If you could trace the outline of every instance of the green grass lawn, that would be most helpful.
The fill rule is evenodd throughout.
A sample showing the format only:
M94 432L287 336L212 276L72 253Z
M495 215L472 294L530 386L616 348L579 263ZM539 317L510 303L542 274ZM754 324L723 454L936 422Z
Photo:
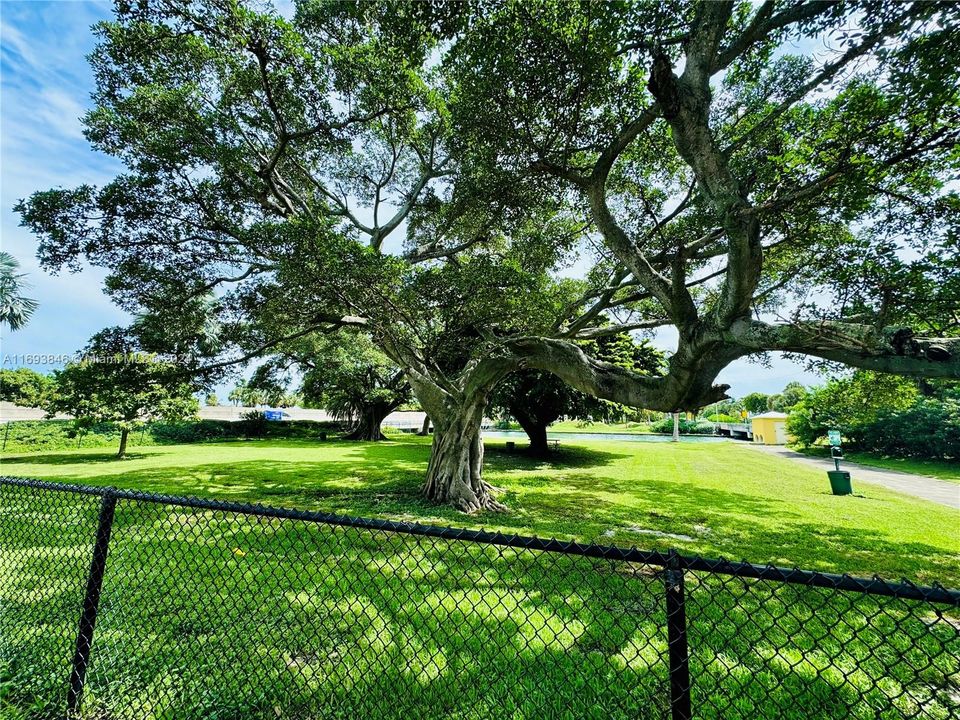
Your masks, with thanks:
M92 718L363 718L663 718L667 688L662 578L649 566L142 504L119 504L84 717ZM406 436L378 444L259 441L137 448L129 460L115 461L102 449L3 456L1 473L318 509L336 512L656 548L819 569L960 584L956 512L861 483L856 496L832 497L820 472L729 443L676 445L596 441L566 443L552 462L540 462L489 444L486 471L512 512L472 518L421 501L418 492L429 450L427 439ZM914 605L855 596L833 597L823 590L687 574L694 703L700 718L953 718L960 709L960 624ZM40 497L0 489L0 718L57 716L84 580L96 509L94 500L46 493Z
M960 483L960 460L943 460L916 458L897 458L880 456L872 453L856 451L844 452L847 460L866 466L897 471L931 477L954 482ZM829 456L829 449L820 447L814 448L795 448L800 452L807 454L824 457Z
M511 532L658 549L674 547L686 552L822 570L907 577L922 582L935 580L960 585L960 548L956 511L865 484L860 485L856 496L834 497L822 472L730 443L650 444L596 440L565 443L552 461L533 460L520 453L505 453L503 442L487 442L485 477L501 490L511 513L472 517L423 501L418 494L429 453L429 439L402 434L385 443L249 441L136 448L128 460L116 461L102 448L2 456L2 474L140 489L159 493L196 495L447 525L482 526Z
M651 432L649 423L626 422L620 423L604 423L585 421L564 420L549 425L548 433L578 433L619 434L645 434ZM518 425L516 429L520 429Z
M651 434L650 423L642 422L632 422L612 423L574 420L562 420L548 425L548 433L552 434L561 433L619 434ZM506 428L498 424L498 429L506 429L523 432L521 426L515 422L508 422Z

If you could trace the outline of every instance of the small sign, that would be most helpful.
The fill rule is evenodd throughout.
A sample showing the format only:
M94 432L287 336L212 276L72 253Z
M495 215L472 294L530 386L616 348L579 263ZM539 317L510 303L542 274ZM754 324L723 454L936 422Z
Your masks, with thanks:
M279 410L265 410L264 413L265 419L268 421L281 421L283 418L283 412Z
M839 447L841 444L841 434L839 430L828 430L828 439L831 446Z

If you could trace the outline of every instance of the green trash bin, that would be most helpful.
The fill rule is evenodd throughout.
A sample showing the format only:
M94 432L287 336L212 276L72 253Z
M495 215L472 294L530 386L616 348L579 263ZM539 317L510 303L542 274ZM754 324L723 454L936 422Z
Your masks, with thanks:
M837 470L833 471L828 471L832 492L835 495L843 495L852 494L852 490L851 477L849 471L842 471Z

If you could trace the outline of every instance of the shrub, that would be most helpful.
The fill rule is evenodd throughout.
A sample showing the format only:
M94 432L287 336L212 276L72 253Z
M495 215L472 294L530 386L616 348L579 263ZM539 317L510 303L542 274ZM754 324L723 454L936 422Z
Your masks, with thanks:
M787 430L799 444L811 446L825 438L829 429L838 429L849 444L858 449L894 457L960 458L960 394L947 388L940 397L922 397L902 380L872 383L877 386L873 392L866 381L885 380L874 375L862 380L855 375L851 380L831 382L807 396L792 409L787 421Z
M715 429L712 423L700 421L692 421L685 418L680 418L679 425L679 433L686 434L711 435L715 433ZM651 425L651 431L655 433L673 434L673 418L665 418Z
M740 419L734 416L720 413L715 413L717 414L708 415L707 420L714 423L733 423L740 422Z
M319 439L322 435L342 431L343 425L337 422L295 421L267 422L264 418L262 432L257 435L251 435L251 426L242 421L209 420L149 423L141 429L130 434L129 447L151 445L184 444L256 437L303 439ZM82 428L70 420L13 421L0 429L7 437L5 451L9 453L93 447L113 447L120 438L120 428L112 423L102 423ZM259 425L252 429L257 433Z
M918 457L942 459L949 458L960 458L960 400L948 399L942 401L924 398L906 410L892 410L883 412L872 422L859 426L850 432L850 438L859 448L884 455L903 457Z
M236 438L242 436L239 427L232 427L240 423L215 420L201 420L193 422L154 423L149 426L152 437L160 444L178 444Z
M90 425L81 425L71 420L37 420L35 421L16 421L8 423L0 430L6 438L4 447L6 452L27 452L37 450L73 449L79 447L114 447L119 441L121 429L112 423L97 423ZM141 442L142 432L131 433L129 445L145 444L149 441Z
M238 423L245 437L263 437L266 435L268 422L264 413L256 410L252 410L241 414L241 419Z
M827 435L828 428L823 418L818 417L808 400L802 400L790 410L786 423L787 432L797 444L805 446L812 446Z
M267 422L263 437L274 438L305 439L317 439L330 433L346 431L345 423L337 421L314 421L304 420L302 421L273 421Z

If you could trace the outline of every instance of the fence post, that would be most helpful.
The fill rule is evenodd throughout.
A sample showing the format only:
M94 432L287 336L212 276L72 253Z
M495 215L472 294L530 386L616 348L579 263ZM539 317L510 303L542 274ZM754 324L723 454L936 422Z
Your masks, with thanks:
M671 549L664 575L666 590L666 613L668 637L668 651L670 668L671 710L672 720L690 720L692 716L686 619L685 612L684 572L680 565L679 557L676 551Z
M73 717L78 710L83 691L93 638L114 515L117 499L109 489L102 497L93 552L79 626L69 682L67 701L67 717Z

